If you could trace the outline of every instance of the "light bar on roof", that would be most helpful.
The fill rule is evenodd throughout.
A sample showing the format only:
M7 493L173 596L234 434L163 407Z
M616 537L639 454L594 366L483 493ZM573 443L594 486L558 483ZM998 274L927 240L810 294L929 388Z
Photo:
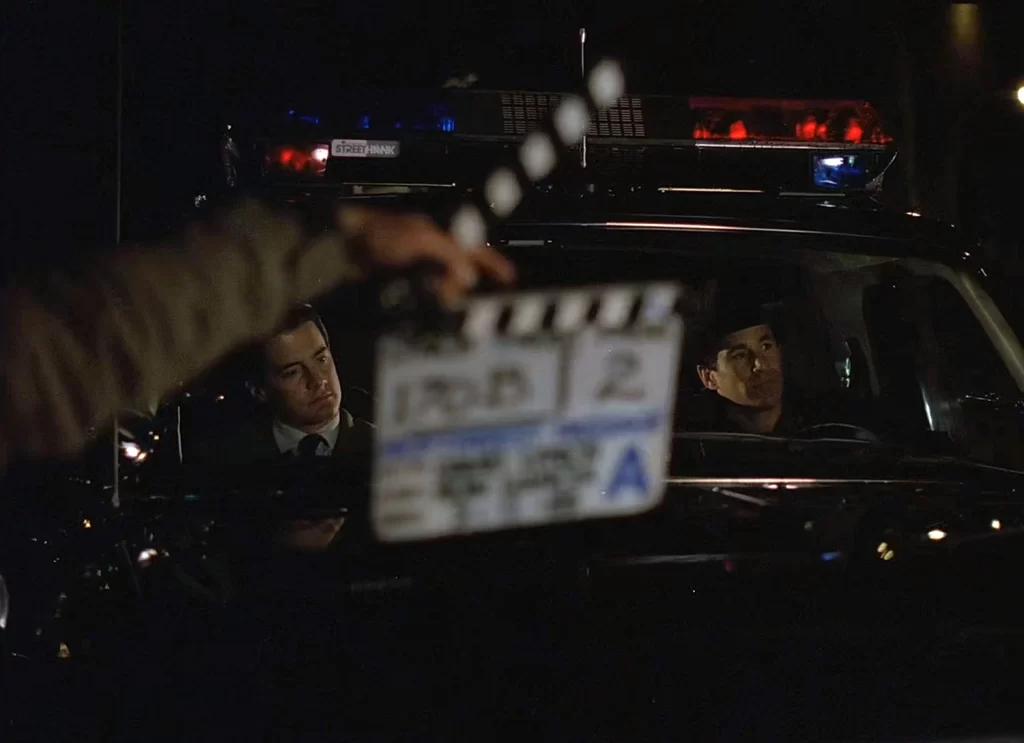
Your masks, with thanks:
M895 157L895 148L875 109L862 100L798 100L626 95L592 112L594 118L584 123L589 153L585 167L566 157L558 177L569 186L599 183L673 189L727 189L772 192L835 192L878 191L884 173ZM436 184L461 187L482 183L488 166L509 156L526 136L535 141L560 106L578 97L562 93L447 89L439 91L353 91L338 97L334 109L318 115L319 126L310 129L297 116L288 119L306 127L270 135L263 172L268 181L319 183L343 187ZM530 180L538 173L546 174L555 156L543 148L534 148L521 165ZM579 143L577 133L559 139ZM331 147L324 163L325 144Z

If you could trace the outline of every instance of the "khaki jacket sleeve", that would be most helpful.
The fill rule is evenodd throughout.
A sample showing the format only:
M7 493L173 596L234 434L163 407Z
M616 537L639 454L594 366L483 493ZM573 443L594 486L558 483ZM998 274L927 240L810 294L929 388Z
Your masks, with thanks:
M188 381L243 343L270 333L291 306L314 298L341 283L361 279L340 234L330 232L310 240L295 222L253 201L244 201L218 218L192 228L178 239L163 245L121 250L80 274L49 277L45 286L29 287L16 283L0 292L0 351L3 363L0 396L0 466L14 459L76 455L88 441L89 431L105 424L121 410L144 409L182 382Z

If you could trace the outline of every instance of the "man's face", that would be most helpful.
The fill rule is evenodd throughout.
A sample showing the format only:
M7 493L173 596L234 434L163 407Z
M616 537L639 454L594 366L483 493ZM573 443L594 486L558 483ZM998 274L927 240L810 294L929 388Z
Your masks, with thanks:
M341 399L340 383L333 358L325 340L315 323L309 321L295 329L278 335L271 339L264 348L267 378L265 393L274 415L283 423L312 432L328 423L339 414Z
M739 406L768 410L781 406L783 389L782 358L781 350L769 325L758 325L729 334L724 340L723 347L718 353L715 367L699 367L698 371L703 385Z

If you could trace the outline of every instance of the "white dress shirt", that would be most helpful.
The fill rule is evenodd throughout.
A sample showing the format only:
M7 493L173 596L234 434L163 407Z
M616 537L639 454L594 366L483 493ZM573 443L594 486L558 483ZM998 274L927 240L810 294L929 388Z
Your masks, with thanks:
M273 435L279 451L283 453L290 452L295 454L300 443L307 435L314 434L322 436L327 443L326 448L322 443L317 452L318 456L329 456L333 451L339 436L339 430L344 418L346 424L351 425L351 420L346 411L341 413L317 431L306 432L288 425L276 419L273 422Z

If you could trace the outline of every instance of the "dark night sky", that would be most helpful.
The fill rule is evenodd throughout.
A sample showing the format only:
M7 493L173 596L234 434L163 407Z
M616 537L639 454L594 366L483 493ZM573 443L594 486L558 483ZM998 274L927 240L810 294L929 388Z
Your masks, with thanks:
M364 4L312 0L236 3L190 0L159 4L125 0L125 204L131 218L146 217L147 203L189 196L189 164L208 157L219 124L240 110L263 107L282 110L351 86L436 86L453 73L477 72L481 87L566 89L578 75L577 29L588 26L591 54L610 53L625 61L630 88L643 93L866 97L878 103L890 119L897 112L893 51L902 36L918 61L913 84L921 111L942 98L943 86L933 63L948 10L932 0L863 4L815 0L778 0L772 3L681 0L675 3L517 1L498 5L380 0ZM6 100L5 181L19 184L9 204L8 234L22 240L42 235L43 247L35 256L112 244L116 12L48 0L7 0L0 8L0 92ZM1024 78L1022 44L1006 30L1021 27L1005 8L1013 3L983 3L987 62L983 85L992 92ZM1020 129L1024 113L1002 111L1004 130Z

